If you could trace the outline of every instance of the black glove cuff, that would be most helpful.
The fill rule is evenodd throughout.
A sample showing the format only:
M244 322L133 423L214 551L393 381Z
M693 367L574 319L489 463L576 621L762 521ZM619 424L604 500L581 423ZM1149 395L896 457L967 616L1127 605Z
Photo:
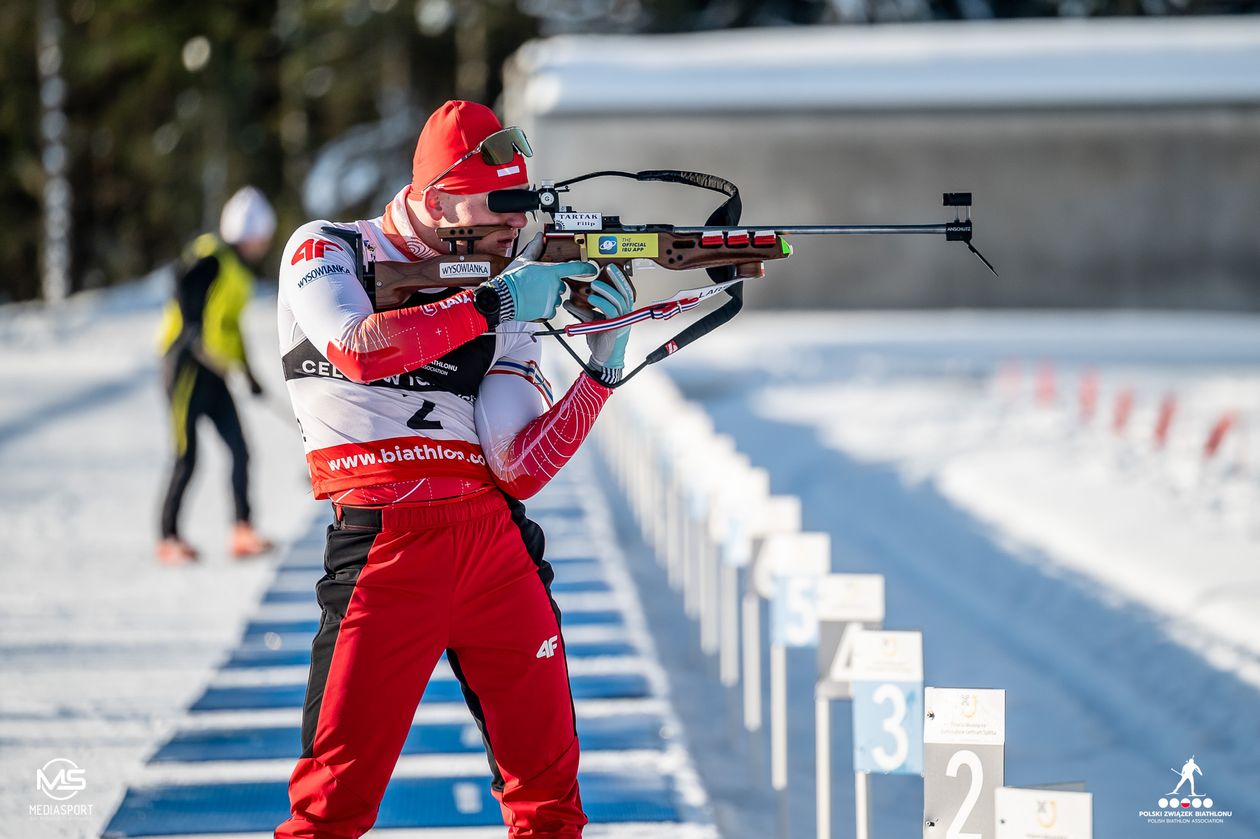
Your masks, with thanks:
M594 380L607 387L614 387L621 381L624 372L623 368L611 368L593 365L588 365L586 369L588 373Z
M511 295L505 283L500 280L494 280L478 286L473 292L473 302L476 309L486 318L489 329L494 330L502 321L511 320L514 313Z

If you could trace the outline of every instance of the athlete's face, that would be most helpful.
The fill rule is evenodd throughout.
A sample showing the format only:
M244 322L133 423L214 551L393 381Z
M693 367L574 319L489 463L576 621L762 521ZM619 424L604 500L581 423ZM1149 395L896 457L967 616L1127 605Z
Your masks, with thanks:
M522 213L495 213L488 208L488 193L457 195L447 194L443 196L443 224L447 226L491 226L507 228L483 239L475 245L474 250L480 253L502 255L510 254L519 232L527 223L526 215Z
M257 262L261 260L269 251L272 240L272 235L250 239L238 244L237 249L240 254L246 261Z

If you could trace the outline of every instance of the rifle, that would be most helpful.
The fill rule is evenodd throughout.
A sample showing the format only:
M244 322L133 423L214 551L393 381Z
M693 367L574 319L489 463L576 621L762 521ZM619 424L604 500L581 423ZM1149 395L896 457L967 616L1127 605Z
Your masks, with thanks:
M765 276L765 263L786 259L793 251L787 236L816 235L944 235L946 241L961 241L997 276L995 268L972 244L971 193L944 193L943 206L953 209L953 218L939 224L740 226L741 203L737 187L723 178L702 173L673 170L648 170L635 173L616 171L594 172L557 183L545 181L537 188L500 190L489 193L489 210L500 213L541 211L551 218L544 226L541 262L591 261L601 268L615 264L630 278L635 260L647 260L667 270L706 269L714 285L680 292L615 319L605 319L540 330L535 334L570 337L615 329L647 319L663 320L692 309L714 294L724 293L731 299L647 355L645 361L622 379L622 385L648 364L655 363L731 319L742 306L742 282ZM416 262L362 261L361 279L377 311L403 306L415 292L424 289L477 285L501 273L512 260L509 256L474 253L478 241L506 229L502 226L440 227L438 232L449 253ZM700 227L663 224L626 225L618 217L574 210L561 204L561 194L569 192L573 184L599 177L617 177L682 184L721 193L727 198ZM572 300L584 307L593 277L565 279ZM580 358L561 340L566 350L581 364Z

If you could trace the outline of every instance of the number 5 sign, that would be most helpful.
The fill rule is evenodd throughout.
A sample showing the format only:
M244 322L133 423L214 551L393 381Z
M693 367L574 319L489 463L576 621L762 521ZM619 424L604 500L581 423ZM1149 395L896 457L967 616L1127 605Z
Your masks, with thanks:
M924 709L924 838L929 839L992 839L995 835L995 790L1003 786L1004 770L1005 710L1003 690L976 690L927 688Z
M770 595L771 643L784 647L816 646L818 640L818 624L816 613L818 581L830 570L830 540L828 534L816 533L775 534L767 542L764 549L768 554L767 565L772 574Z
M856 772L908 774L921 774L923 768L922 685L923 673L922 634L916 631L875 631L859 630L854 637L851 672L853 684L854 766Z

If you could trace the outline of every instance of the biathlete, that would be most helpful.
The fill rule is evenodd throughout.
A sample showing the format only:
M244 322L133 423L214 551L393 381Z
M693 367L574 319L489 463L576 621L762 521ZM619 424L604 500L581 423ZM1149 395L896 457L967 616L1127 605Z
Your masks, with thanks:
M164 311L159 337L164 386L169 400L174 456L161 513L157 560L166 565L184 565L197 561L198 551L179 534L178 520L185 492L195 469L198 449L198 419L208 417L228 448L232 459L231 482L235 521L229 537L229 552L238 559L265 553L273 546L252 528L248 486L249 453L239 416L226 380L230 372L242 372L254 397L263 395L263 389L250 368L239 319L253 295L254 276L247 264L259 261L270 248L276 225L275 213L259 189L246 186L232 196L221 211L219 235L204 233L186 248L178 265L173 298Z
M553 316L562 301L565 277L595 277L589 263L538 264L542 240L536 238L502 274L474 289L440 289L415 295L404 308L376 313L357 275L351 240L359 236L364 254L377 260L418 261L444 252L438 228L471 225L502 226L502 232L478 242L480 252L509 255L526 220L524 213L494 214L487 207L487 192L528 184L525 158L533 153L520 129L504 129L491 110L476 103L452 100L431 115L417 141L411 181L375 219L339 224L311 221L292 235L281 264L278 318L284 376L303 435L314 495L332 501L335 522L328 528L324 575L315 588L323 616L314 642L301 731L303 751L290 780L291 817L276 829L276 837L359 837L371 827L427 681L444 650L483 737L492 775L491 788L511 837L578 837L585 822L577 779L579 748L559 610L549 592L554 572L543 558L543 534L520 503L540 490L579 449L621 375L628 328L589 336L590 364L557 401L541 371L535 322ZM591 311L564 305L582 319L619 316L633 309L633 286L614 268L592 284Z

